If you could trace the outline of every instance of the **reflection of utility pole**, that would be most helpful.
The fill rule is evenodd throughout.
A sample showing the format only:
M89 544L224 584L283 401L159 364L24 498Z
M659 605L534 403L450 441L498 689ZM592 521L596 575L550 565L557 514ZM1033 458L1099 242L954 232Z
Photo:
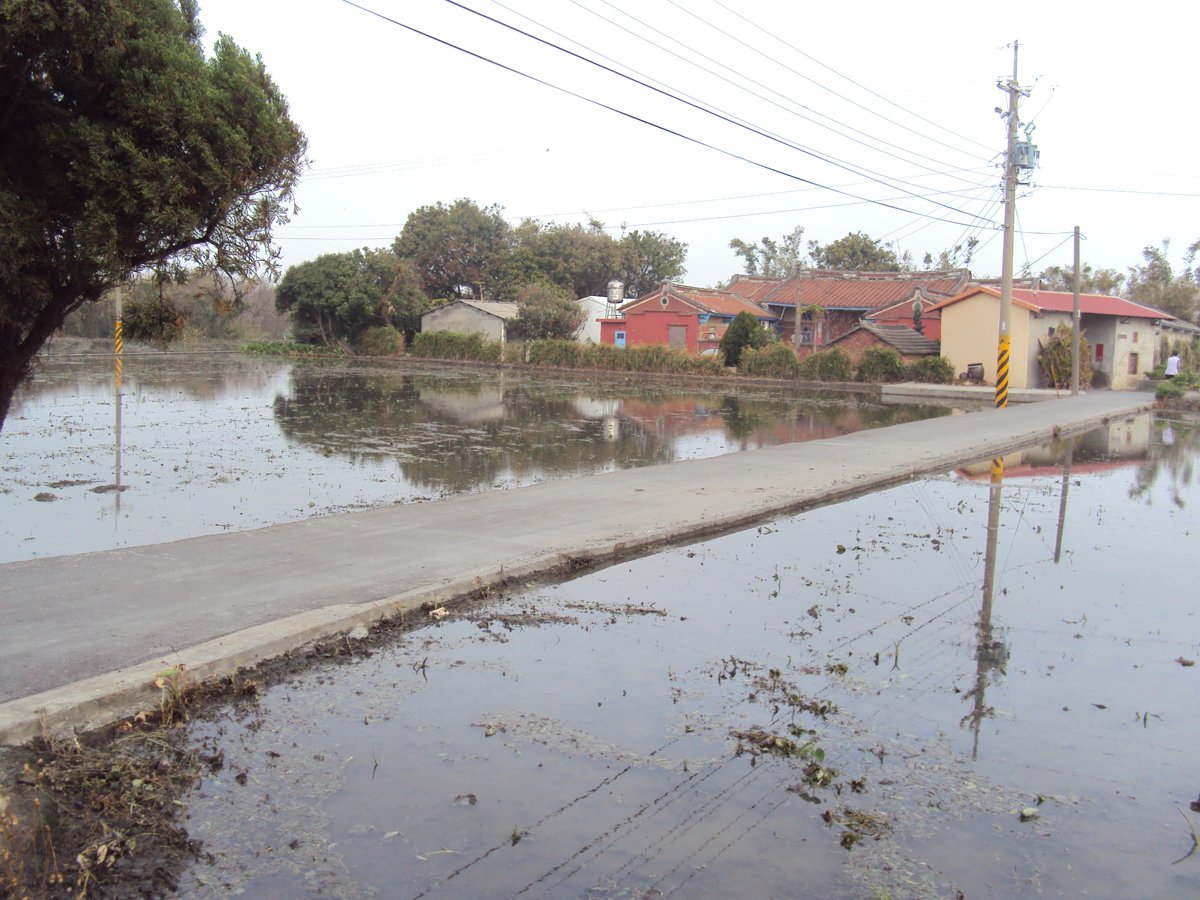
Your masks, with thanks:
M121 454L123 363L123 312L121 286L115 288L115 324L114 331L115 377L114 462L115 476L114 483L115 511L119 515L121 494Z
M1056 565L1060 560L1062 547L1070 472L1071 465L1073 460L1073 453L1074 437L1067 437L1064 455L1062 484L1060 494L1060 505L1057 526L1054 559Z
M973 709L963 720L963 724L969 719L974 733L972 759L977 758L981 723L990 711L985 702L989 671L995 669L1003 670L1007 656L1007 649L1003 643L995 640L991 621L993 604L995 571L998 541L998 532L1004 467L1002 457L992 459L985 557L985 569L981 610L977 630L976 660L977 666L975 686L967 696L973 699Z

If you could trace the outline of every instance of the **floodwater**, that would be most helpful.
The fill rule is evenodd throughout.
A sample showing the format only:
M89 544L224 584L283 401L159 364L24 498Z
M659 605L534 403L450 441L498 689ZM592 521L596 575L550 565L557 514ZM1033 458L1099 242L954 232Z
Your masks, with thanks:
M190 727L193 742L224 753L224 769L206 775L188 802L187 828L206 853L184 873L181 892L187 896L490 897L1193 897L1200 894L1200 852L1190 855L1200 783L1196 708L1200 647L1191 559L1200 535L1195 470L1200 434L1196 424L1141 416L1071 441L1008 456L1002 481L989 480L990 461L588 574L560 584L526 588L436 616L402 636L363 640L361 654L314 666L262 692L253 706L225 707Z
M210 351L129 354L125 359L118 469L112 357L104 354L51 355L18 395L0 436L0 562L162 542L401 502L422 502L454 493L514 487L550 479L715 455L784 442L813 439L958 411L942 407L885 404L852 395L820 396L735 384L714 391L614 377L599 380L427 366L349 361L293 361Z

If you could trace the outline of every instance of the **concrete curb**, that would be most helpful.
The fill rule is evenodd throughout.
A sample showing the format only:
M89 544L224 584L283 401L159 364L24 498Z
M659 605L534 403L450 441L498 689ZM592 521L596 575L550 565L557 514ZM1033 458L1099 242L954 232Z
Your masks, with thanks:
M186 648L160 661L144 662L0 704L0 745L20 745L38 736L90 730L156 707L160 698L154 681L165 666L185 665L193 684L229 679L235 673L362 626L419 613L424 604L446 605L513 582L545 578L652 553L666 546L695 541L750 527L766 520L841 501L965 463L1094 428L1113 419L1146 411L1153 402L1133 401L1116 413L1108 411L1009 432L1002 437L977 440L965 456L961 448L923 451L916 461L883 466L867 475L800 487L784 499L749 504L737 511L666 523L640 534L628 534L622 539L585 540L557 546L548 552L527 556L510 565L489 566L370 602L332 604L250 627ZM878 441L885 429L858 433L818 443ZM754 452L766 459L781 449L776 447L738 454L744 459Z

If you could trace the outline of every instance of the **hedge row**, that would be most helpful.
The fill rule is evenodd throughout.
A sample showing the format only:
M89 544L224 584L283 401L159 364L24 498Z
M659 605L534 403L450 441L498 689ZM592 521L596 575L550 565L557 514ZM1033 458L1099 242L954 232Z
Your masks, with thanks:
M694 356L682 350L664 345L643 345L621 348L609 345L588 344L567 340L533 340L528 347L528 362L532 364L572 368L685 374L724 375L727 370L716 356Z
M479 333L463 334L443 331L417 332L409 349L410 354L418 357L496 362L502 360L502 346L500 342L486 340Z
M802 360L787 343L776 342L761 349L747 348L743 353L739 373L752 376L832 382L844 382L854 380L862 382L894 382L907 380L928 383L951 384L954 380L954 367L945 357L923 357L907 367L897 352L889 348L871 347L864 352L856 369L848 353L840 348L812 352Z

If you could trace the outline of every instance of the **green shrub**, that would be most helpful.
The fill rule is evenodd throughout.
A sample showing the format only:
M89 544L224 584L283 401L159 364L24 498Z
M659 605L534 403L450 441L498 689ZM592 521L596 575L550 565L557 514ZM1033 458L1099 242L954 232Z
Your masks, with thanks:
M742 312L737 314L724 333L719 344L719 352L723 355L726 366L738 367L744 350L750 348L759 349L770 343L773 337L773 333L750 312Z
M802 361L800 375L804 378L814 380L830 382L835 381L850 381L852 373L852 363L848 353L840 348L813 352Z
M856 380L864 382L895 382L904 380L907 375L907 370L899 354L894 349L880 346L873 346L866 349L861 356L857 367Z
M269 341L267 342L254 342L243 345L242 352L261 355L338 355L343 353L342 349L336 346L304 344L282 341Z
M414 357L485 361L500 361L502 354L502 347L498 341L488 341L479 333L464 334L442 331L422 332L415 335L410 351Z
M1043 376L1048 385L1060 389L1069 388L1071 384L1072 360L1072 340L1075 332L1071 326L1060 324L1053 335L1040 344L1038 359ZM1089 343L1085 339L1080 340L1079 359L1080 363L1079 378L1080 384L1101 387L1107 384L1106 375L1104 385L1096 384L1096 376L1104 373L1093 374L1090 361L1091 356Z
M794 349L785 342L776 341L760 349L749 347L743 348L739 370L739 374L751 376L792 379L798 378L801 368L801 362Z
M608 371L655 372L682 374L723 375L726 371L716 356L694 356L682 350L664 345L640 345L620 348L610 345L584 344L573 341L548 339L530 341L528 359L531 364L576 368L598 369Z
M366 329L358 339L357 352L363 355L378 357L394 356L403 352L404 344L403 336L394 328L390 326L374 326Z
M924 383L941 384L953 384L955 379L954 365L946 358L942 356L928 356L915 361L908 369L908 378L913 381Z
M1181 399L1184 395L1186 391L1186 387L1177 379L1173 379L1160 381L1157 385L1155 394L1157 400L1174 400Z

